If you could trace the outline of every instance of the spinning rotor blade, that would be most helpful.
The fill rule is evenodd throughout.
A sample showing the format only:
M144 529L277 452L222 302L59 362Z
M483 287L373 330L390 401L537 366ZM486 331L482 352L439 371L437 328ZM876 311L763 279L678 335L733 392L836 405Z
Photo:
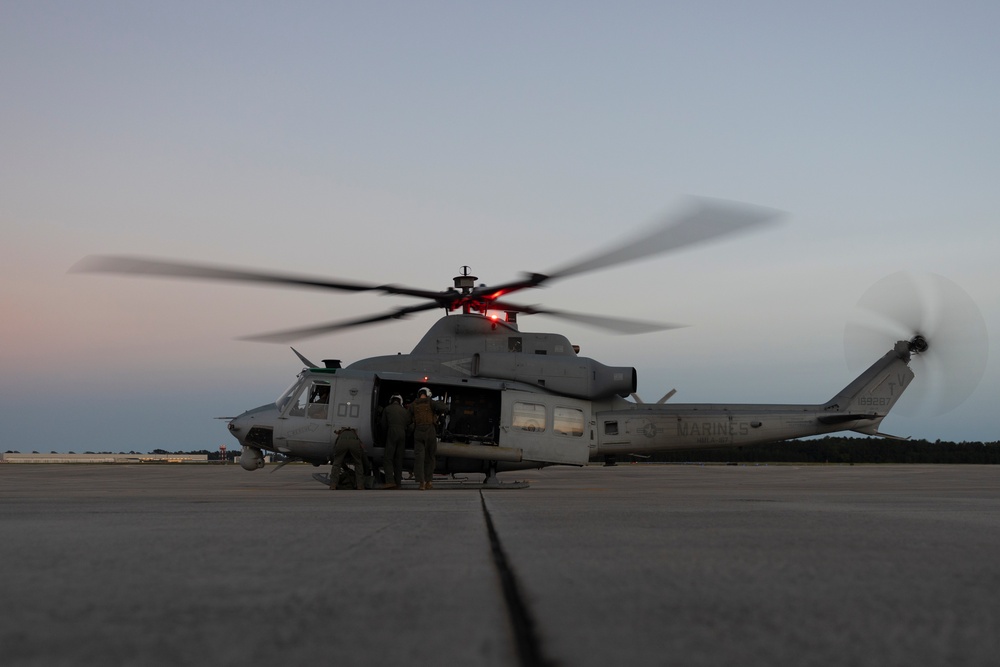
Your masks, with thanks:
M547 279L555 279L596 270L661 254L739 232L774 221L782 214L778 210L722 200L703 198L694 198L688 211L665 219L645 233L612 249L567 265L547 274Z
M420 305L397 309L389 312L353 320L340 321L256 335L241 337L241 340L262 342L285 343L305 338L318 336L340 330L395 319L401 319L412 313L438 308L440 304L429 302Z
M128 256L98 255L85 257L70 270L75 272L108 273L241 282L292 287L305 287L353 292L371 291L426 299L421 304L355 320L329 323L249 337L248 340L283 342L406 316L412 313L438 308L468 312L502 307L497 300L512 292L541 285L545 282L644 258L704 242L764 224L778 217L779 213L772 209L711 199L695 198L689 211L668 218L647 232L612 249L566 265L548 274L531 273L520 279L497 285L433 291L389 284L381 285L287 273L274 272ZM623 333L644 333L674 328L678 325L626 320L507 304L509 309L527 314L546 314Z
M859 371L877 359L898 340L908 340L919 334L928 341L927 351L913 354L914 381L912 386L900 400L898 409L905 414L929 413L939 415L954 409L974 392L984 374L988 348L987 329L981 313L969 295L955 283L937 274L913 275L901 272L884 278L867 291L858 303L858 315L845 327L845 350L851 369Z
M312 287L348 291L367 291L384 289L379 286L367 284L346 282L336 282L320 278L291 274L251 271L203 264L176 262L130 256L106 255L92 255L84 258L71 268L72 272L108 273L246 282L250 282L299 287Z
M355 292L372 291L439 300L449 296L450 292L440 292L410 288L394 285L379 285L335 280L298 274L248 270L205 264L179 262L131 256L107 255L92 255L84 258L71 268L71 272L128 274L175 278L184 278L256 283L294 287L308 287Z
M679 324L662 323L622 318L614 318L589 314L549 309L533 306L521 306L505 302L494 302L492 307L498 310L511 311L527 314L546 315L563 319L621 334L641 334L687 327L687 325Z
M540 286L546 282L642 259L751 229L777 220L783 213L774 209L716 199L693 197L687 210L664 219L642 234L613 248L563 266L547 273L525 273L522 279L505 283L477 288L475 294L481 298L491 300L522 289Z

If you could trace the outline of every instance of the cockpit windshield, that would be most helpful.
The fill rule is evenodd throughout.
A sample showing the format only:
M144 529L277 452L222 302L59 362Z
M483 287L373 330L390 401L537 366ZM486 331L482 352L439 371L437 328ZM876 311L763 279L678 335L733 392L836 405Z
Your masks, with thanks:
M290 401L299 393L298 390L303 380L303 376L301 373L296 379L279 397L275 402L279 413L284 411Z

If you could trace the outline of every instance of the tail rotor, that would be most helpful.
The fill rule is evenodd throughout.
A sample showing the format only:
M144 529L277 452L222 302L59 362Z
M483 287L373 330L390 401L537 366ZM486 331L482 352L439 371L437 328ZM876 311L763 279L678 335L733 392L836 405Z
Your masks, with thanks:
M899 340L907 341L916 378L910 390L899 402L899 411L904 414L943 414L957 407L975 391L983 376L988 355L988 341L986 325L981 312L969 295L953 281L936 274L912 274L900 272L886 277L871 287L858 302L857 313L845 329L845 350L849 366L856 371L864 368Z
M863 368L899 340L908 341L916 378L912 387L899 403L899 412L910 415L921 414L941 415L956 408L975 391L983 377L989 352L989 343L982 314L970 296L951 280L933 273L915 274L900 272L884 278L871 287L858 302L857 313L844 331L844 348L849 366L855 370Z

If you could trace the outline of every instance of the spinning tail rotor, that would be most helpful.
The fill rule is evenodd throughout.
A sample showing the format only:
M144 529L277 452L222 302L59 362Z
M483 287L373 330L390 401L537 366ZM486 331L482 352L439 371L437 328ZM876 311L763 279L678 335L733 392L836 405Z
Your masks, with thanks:
M982 378L988 353L988 340L985 322L977 306L965 291L952 281L935 274L913 275L901 272L888 276L871 287L859 300L856 317L845 328L845 350L849 366L855 371L860 370L898 341L907 341L916 379L908 393L899 402L899 411L904 414L926 413L940 415L957 407L974 392Z

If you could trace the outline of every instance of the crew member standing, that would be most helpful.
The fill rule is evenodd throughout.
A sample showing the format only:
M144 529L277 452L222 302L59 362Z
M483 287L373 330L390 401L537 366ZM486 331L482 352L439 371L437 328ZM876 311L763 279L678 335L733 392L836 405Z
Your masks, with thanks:
M336 490L342 471L345 459L349 457L354 467L356 489L364 490L363 451L362 443L355 429L348 427L344 427L336 431L337 436L334 446L334 455L331 472L329 489Z
M419 390L417 399L408 407L414 426L414 441L415 455L414 472L421 490L432 489L432 483L436 462L437 437L435 427L436 418L435 413L443 413L447 411L447 404L431 400L431 390L425 387Z
M401 487L402 479L402 468L407 427L411 424L412 420L410 413L402 404L402 398L399 394L391 396L390 403L381 413L380 425L385 435L385 447L383 457L383 467L385 479L384 489L396 489Z

